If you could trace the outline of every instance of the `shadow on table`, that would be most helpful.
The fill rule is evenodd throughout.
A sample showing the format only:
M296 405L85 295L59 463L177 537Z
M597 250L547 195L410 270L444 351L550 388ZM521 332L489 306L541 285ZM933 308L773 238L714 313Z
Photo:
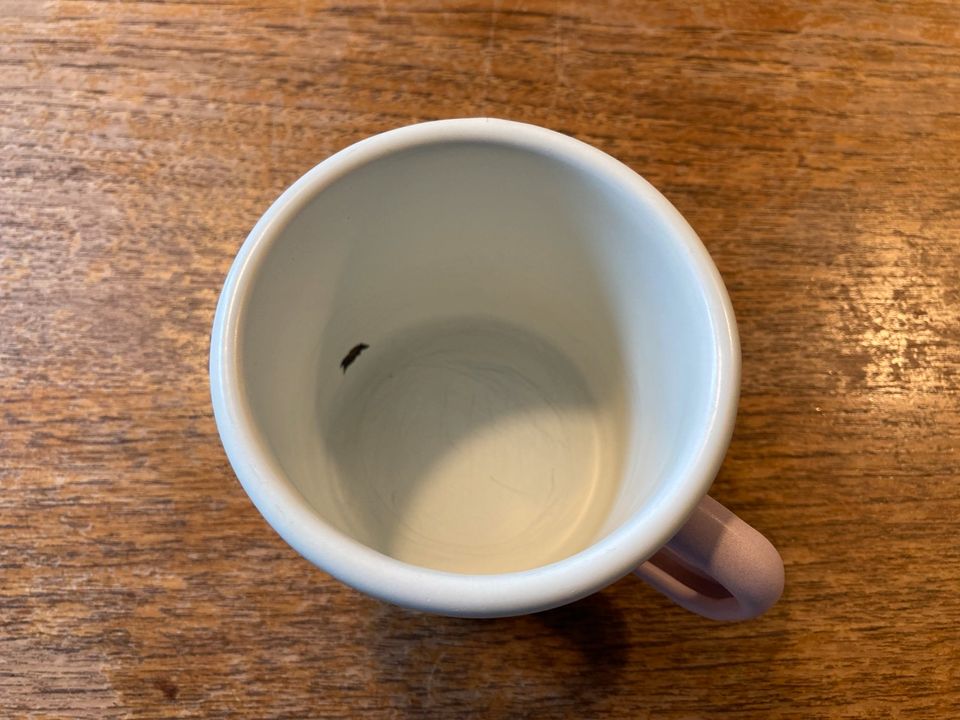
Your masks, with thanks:
M704 707L723 707L734 713L755 705L763 711L779 706L785 699L769 679L784 648L789 615L781 608L752 623L716 623L670 605L635 579L626 579L577 603L535 615L486 621L453 619L418 614L379 604L364 627L368 663L377 684L378 708L400 718L482 717L487 718L608 717L635 716L667 708L698 718Z
M601 593L564 607L534 615L485 621L426 616L384 605L368 627L372 635L368 646L388 703L404 717L455 717L465 713L478 717L527 717L531 711L556 713L566 708L586 718L594 701L605 696L617 682L626 663L630 639L621 612Z

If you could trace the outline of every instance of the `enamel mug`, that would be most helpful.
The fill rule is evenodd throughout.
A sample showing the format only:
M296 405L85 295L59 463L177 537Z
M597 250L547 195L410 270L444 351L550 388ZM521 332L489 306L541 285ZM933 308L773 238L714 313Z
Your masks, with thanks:
M397 129L360 141L314 167L280 196L256 224L235 259L220 296L212 336L210 372L215 419L229 460L244 489L270 525L306 559L363 593L412 609L454 616L493 617L535 612L572 602L633 573L682 606L712 619L754 618L778 600L783 586L783 562L767 539L707 495L730 441L738 403L740 360L734 312L720 275L694 231L669 202L635 172L598 149L546 128L478 117L430 122Z

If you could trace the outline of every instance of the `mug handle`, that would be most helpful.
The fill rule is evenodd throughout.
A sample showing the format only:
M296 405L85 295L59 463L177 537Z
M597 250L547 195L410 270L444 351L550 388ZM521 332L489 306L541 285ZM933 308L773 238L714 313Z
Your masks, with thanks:
M732 621L749 619L761 615L779 599L784 585L783 562L778 552L764 536L710 496L704 496L684 525L668 543L634 571L640 578L683 608L711 619Z

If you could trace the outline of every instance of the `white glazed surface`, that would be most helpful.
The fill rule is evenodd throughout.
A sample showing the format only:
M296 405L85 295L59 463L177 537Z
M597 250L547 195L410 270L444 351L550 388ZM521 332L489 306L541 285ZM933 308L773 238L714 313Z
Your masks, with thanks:
M211 348L211 378L215 415L228 456L244 488L271 525L306 558L362 591L407 607L463 616L496 616L538 611L582 597L625 575L667 541L708 489L730 438L737 401L739 358L734 317L721 280L699 239L671 205L635 173L597 149L543 128L492 119L464 119L410 126L368 139L321 163L282 195L253 229L231 269L218 306ZM343 373L339 365L344 354L360 341L371 346Z

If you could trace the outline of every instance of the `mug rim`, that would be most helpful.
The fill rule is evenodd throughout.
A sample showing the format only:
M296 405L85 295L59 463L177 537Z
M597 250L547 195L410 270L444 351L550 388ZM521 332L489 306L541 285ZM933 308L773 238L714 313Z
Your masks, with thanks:
M231 266L220 295L212 330L209 373L215 420L226 454L244 490L273 529L302 556L346 584L374 597L416 610L466 617L496 617L536 612L578 600L625 576L654 553L676 533L710 487L720 467L732 435L739 396L740 360L739 339L731 301L718 271L701 240L675 207L656 188L627 166L601 150L572 137L539 126L492 118L457 118L408 125L368 137L332 155L307 172L276 199L247 236ZM655 211L669 230L672 241L684 247L687 263L693 270L705 298L716 349L716 381L708 420L687 466L675 472L684 476L668 483L624 523L582 551L555 562L532 569L494 574L462 574L412 565L365 546L325 522L286 475L255 422L243 384L240 355L244 316L254 277L287 225L315 196L344 175L382 157L418 146L467 141L519 148L553 157L614 182Z

